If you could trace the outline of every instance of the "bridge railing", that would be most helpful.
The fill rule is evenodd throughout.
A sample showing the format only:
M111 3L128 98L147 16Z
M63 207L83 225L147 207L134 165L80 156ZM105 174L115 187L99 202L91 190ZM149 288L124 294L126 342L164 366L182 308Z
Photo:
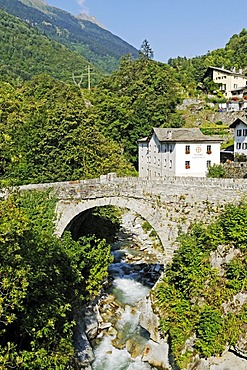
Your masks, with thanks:
M163 188L167 186L181 186L185 188L192 187L207 188L236 189L244 192L247 191L247 179L235 179L231 178L227 179L207 178L193 177L168 177L153 179L134 177L118 177L111 173L111 174L101 176L100 178L83 180L78 180L59 182L35 184L30 184L17 187L14 189L25 190L46 189L50 188L57 189L75 187L98 187L106 185L116 185L124 187L137 187L146 189L159 188ZM6 193L2 190L2 194Z

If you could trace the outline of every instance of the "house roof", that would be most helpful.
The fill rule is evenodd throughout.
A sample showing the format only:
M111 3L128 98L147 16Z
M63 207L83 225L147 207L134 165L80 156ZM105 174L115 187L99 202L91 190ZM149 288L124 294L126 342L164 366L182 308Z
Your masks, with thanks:
M243 74L233 70L228 70L224 68L215 67L211 66L209 66L205 74L206 75L209 70L214 70L224 73L232 75L235 75L247 78L247 76Z
M242 118L238 118L228 127L232 128L236 128L235 127L242 122L243 123L247 126L247 119Z
M223 140L218 136L213 136L205 135L201 132L199 128L153 128L153 131L157 137L160 142L192 142L209 141L222 142Z
M148 142L148 137L145 137L143 138L136 140L139 142Z

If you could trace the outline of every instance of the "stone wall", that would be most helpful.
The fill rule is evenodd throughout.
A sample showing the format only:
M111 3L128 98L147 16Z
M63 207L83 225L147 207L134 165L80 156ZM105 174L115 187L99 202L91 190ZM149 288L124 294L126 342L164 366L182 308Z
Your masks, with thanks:
M246 179L247 177L247 162L233 162L227 163L227 162L223 165L226 172L226 175L224 175L228 178L234 178L234 179L238 178L238 179L242 178Z

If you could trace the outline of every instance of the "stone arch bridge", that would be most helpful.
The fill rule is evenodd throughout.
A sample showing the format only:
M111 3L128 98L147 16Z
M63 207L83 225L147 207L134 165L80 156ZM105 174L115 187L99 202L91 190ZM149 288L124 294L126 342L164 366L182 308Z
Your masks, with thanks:
M73 221L79 220L79 216L91 208L110 205L129 209L139 214L150 223L157 233L164 248L167 260L170 260L176 247L175 241L179 230L186 231L191 223L200 221L207 223L219 214L226 203L238 203L247 195L247 179L218 179L182 177L168 177L161 179L153 180L138 178L117 178L115 174L102 175L99 179L72 181L56 183L36 184L21 186L20 190L42 189L53 188L58 198L57 209L56 234L60 237Z

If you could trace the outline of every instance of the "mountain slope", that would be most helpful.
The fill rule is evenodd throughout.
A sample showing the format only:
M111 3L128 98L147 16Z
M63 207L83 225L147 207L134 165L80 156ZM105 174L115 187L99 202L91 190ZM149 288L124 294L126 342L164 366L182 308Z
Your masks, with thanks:
M132 46L118 37L94 23L74 16L62 10L48 5L42 0L0 0L0 7L11 14L16 16L43 32L51 38L63 44L72 50L79 53L92 63L106 72L111 72L118 67L120 58L124 55L131 53L134 57L138 57L138 51Z
M42 73L46 73L69 84L73 82L72 74L79 75L88 65L88 61L78 54L72 51L60 44L47 38L46 36L24 22L0 9L0 79L3 81L15 82L21 80L27 80L34 76ZM86 77L85 79L85 87L86 85Z

